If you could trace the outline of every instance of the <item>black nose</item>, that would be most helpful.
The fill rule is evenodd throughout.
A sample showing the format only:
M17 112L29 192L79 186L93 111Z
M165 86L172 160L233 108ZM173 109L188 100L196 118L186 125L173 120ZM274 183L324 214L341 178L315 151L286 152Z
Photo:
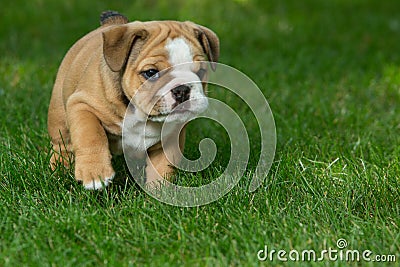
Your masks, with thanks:
M173 97L178 103L182 103L188 100L190 96L190 89L188 86L184 85L180 85L171 90Z

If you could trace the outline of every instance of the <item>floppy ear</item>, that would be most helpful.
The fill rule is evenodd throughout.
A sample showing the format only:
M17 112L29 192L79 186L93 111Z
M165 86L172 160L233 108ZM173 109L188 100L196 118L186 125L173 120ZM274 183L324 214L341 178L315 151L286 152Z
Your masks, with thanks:
M195 32L200 43L209 60L211 63L211 67L214 72L216 69L216 64L212 64L217 62L219 58L220 52L220 47L219 40L216 34L212 31L204 26L196 25Z
M105 60L108 65L112 71L117 72L121 70L125 64L129 55L131 50L137 51L136 56L137 58L138 51L143 45L148 33L141 25L134 26L122 25L117 25L119 26L114 26L107 29L102 33L103 37L103 52Z

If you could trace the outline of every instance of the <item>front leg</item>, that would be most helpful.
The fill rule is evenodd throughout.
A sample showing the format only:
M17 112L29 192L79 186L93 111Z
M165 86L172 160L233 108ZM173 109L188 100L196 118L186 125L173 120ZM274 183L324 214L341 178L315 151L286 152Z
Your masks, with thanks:
M165 146L163 148L160 143L156 144L148 150L148 154L146 170L146 185L153 187L157 185L157 183L162 183L163 179L170 180L174 172L173 166L176 166L181 160L181 156L183 152L185 140L185 125L179 134L178 146L177 142L172 141L171 138L178 138L173 136L168 139L163 145Z
M84 187L87 189L100 189L110 183L115 174L111 164L111 155L109 149L107 137L105 131L96 115L91 110L90 106L83 103L71 102L67 103L67 115L73 152L75 157L75 179L83 182Z

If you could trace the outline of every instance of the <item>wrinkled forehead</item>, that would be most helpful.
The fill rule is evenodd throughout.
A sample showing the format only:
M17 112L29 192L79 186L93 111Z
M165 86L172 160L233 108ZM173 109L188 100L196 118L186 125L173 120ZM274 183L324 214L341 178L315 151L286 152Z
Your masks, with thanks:
M170 38L166 40L165 47L169 64L175 68L173 69L180 70L192 70L196 68L196 55L193 48L184 37L177 37L173 39Z
M184 63L196 61L204 61L206 58L202 48L193 29L183 23L165 22L153 22L150 24L146 25L150 35L145 46L142 51L140 62L138 68L142 69L147 67L145 65L152 65L159 70Z

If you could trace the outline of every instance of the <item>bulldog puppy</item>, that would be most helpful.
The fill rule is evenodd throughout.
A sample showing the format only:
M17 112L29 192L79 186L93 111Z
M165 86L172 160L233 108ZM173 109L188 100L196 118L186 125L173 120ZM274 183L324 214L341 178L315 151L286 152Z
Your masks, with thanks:
M205 81L207 74L207 67L203 61L210 60L213 71L219 56L219 41L217 35L209 29L191 22L164 21L134 22L128 23L127 18L116 12L107 11L101 15L101 27L86 35L73 45L64 58L58 71L50 102L48 116L48 129L54 152L49 163L54 170L59 162L68 167L70 162L74 162L76 180L81 181L86 189L100 189L111 182L115 174L111 161L112 154L121 153L122 124L128 107L132 117L130 131L127 137L137 153L148 153L146 173L147 182L151 182L170 177L173 171L171 164L178 162L184 145L185 137L184 128L179 135L179 148L161 145L161 127L163 123L173 123L173 121L184 121L188 114L199 113L207 107L207 101L205 97ZM167 71L172 66L188 62L193 63ZM145 122L149 128L149 132L138 130ZM179 111L168 116L179 105ZM182 104L186 101L190 101L189 105ZM145 139L151 141L141 142Z

